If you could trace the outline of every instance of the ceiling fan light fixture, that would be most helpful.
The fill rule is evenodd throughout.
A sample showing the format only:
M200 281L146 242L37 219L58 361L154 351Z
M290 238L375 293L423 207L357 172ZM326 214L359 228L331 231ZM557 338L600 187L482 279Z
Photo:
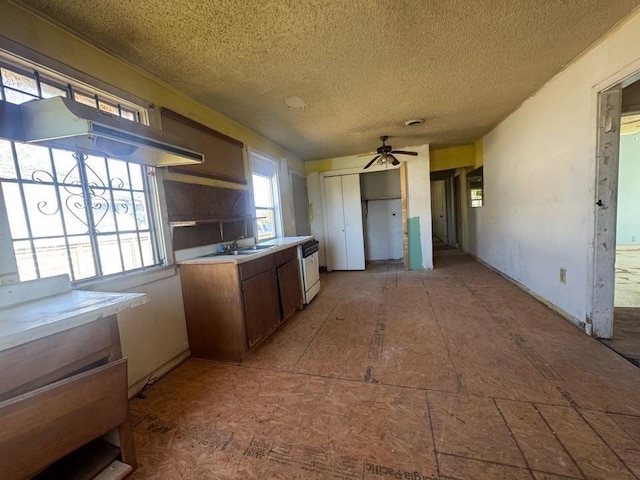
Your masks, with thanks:
M365 170L375 163L380 166L385 165L386 167L390 163L394 166L401 164L394 154L397 154L413 156L418 156L418 152L402 150L394 150L392 146L386 144L386 141L390 136L381 136L382 145L376 149L377 155L367 163L364 167Z

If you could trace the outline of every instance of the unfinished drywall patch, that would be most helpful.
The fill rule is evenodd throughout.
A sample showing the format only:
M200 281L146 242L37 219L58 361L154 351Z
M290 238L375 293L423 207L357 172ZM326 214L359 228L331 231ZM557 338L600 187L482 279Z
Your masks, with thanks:
M422 244L421 240L420 219L419 217L408 218L408 223L407 227L409 240L409 268L412 270L418 270L423 269L423 258L421 244Z

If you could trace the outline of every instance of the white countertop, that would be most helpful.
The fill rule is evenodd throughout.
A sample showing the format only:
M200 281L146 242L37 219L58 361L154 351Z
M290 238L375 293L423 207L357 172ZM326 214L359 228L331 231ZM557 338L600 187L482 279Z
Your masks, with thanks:
M62 277L53 278L11 285L0 286L0 351L4 350L115 314L147 302L147 295L137 293L119 293L72 290L68 281L51 282ZM49 296L43 298L33 298L33 292L38 290L45 291ZM40 290L37 282L44 286Z
M265 245L270 246L270 248L257 251L254 253L235 256L233 255L223 255L203 256L216 252L215 246L201 247L197 249L193 249L190 253L194 256L190 258L184 258L186 254L176 255L177 264L200 264L223 263L233 263L238 264L253 260L306 242L315 238L312 236L296 236L294 237L282 237L258 243L258 245Z

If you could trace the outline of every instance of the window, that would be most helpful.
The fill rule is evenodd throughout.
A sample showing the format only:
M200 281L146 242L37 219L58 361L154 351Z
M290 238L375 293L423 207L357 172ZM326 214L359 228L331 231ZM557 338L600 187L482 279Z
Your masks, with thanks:
M6 206L15 256L21 281L68 273L73 282L141 269L162 263L155 228L155 189L153 168L110 158L81 155L72 152L0 139L0 182ZM143 122L146 112L139 107L74 83L56 75L47 76L22 64L0 63L0 99L15 104L41 98L64 96L130 120Z
M278 236L281 230L281 220L279 206L278 179L277 170L279 165L276 161L251 151L252 178L252 182L256 221L256 234L258 241L274 238Z
M483 206L483 167L479 167L479 168L467 174L468 194L468 206L474 208Z

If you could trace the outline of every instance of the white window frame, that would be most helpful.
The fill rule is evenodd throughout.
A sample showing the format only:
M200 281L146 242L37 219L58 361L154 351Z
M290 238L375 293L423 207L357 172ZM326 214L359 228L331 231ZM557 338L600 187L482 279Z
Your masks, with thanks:
M138 238L137 248L140 252L140 265L127 265L124 260L119 226L116 227L117 246L120 253L121 271L113 273L104 273L101 268L99 254L94 251L92 255L95 263L95 275L74 279L74 268L69 256L69 274L76 284L87 284L108 279L115 279L134 274L155 270L167 264L167 251L165 233L162 226L158 183L155 168L142 166L142 191L144 195L149 226L145 229L139 225L137 215L134 210L135 226L133 235ZM16 73L34 75L39 89L40 80L67 92L67 97L76 92L88 98L96 98L96 105L102 106L109 102L112 113L114 105L120 114L127 111L128 118L149 125L149 116L146 108L139 104L91 86L67 75L53 71L34 62L28 61L0 51L0 66ZM151 238L152 259L148 262L142 259L141 234L145 230ZM1 247L3 256L11 255L16 259L12 240ZM63 226L62 238L66 246L66 256L71 255L66 228ZM114 200L113 185L106 185L112 202ZM34 249L35 236L29 231L29 241ZM36 278L43 278L52 274L43 274L36 269ZM135 208L134 190L131 190L131 208ZM87 236L93 240L95 232L88 231ZM5 220L8 212L0 211ZM18 179L13 182L19 184L23 181ZM54 182L56 190L61 187ZM4 96L0 91L0 96L4 101ZM32 253L35 262L35 249ZM51 149L48 156L52 158ZM4 252L5 248L12 252ZM7 209L13 207L6 205ZM128 112L133 112L133 117ZM60 204L58 208L63 208Z
M467 200L469 208L480 208L484 206L484 181L483 166L481 166L467 174Z
M272 157L252 149L247 149L249 154L251 198L255 217L254 226L254 234L257 241L265 241L283 236L281 199L280 172L280 162ZM271 195L274 205L256 205L255 200L253 176L258 175L270 179L272 191ZM259 232L259 221L257 209L273 210L275 223L274 228L273 235L260 237Z

